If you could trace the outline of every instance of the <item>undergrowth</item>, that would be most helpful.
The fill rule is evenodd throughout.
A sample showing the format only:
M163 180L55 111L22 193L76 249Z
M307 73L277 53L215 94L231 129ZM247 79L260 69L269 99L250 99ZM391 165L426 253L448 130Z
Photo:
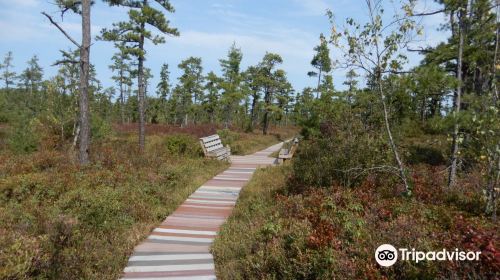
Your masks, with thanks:
M202 183L227 167L227 163L203 159L197 138L187 135L148 136L145 154L138 153L135 137L111 137L105 141L92 145L92 165L82 168L74 163L76 158L64 150L42 149L30 154L1 153L0 159L0 279L118 279L134 247L149 234L150 230L168 215Z
M352 188L333 183L328 187L297 188L292 175L296 168L286 165L256 172L248 186L244 188L232 216L223 227L213 246L218 279L496 279L500 270L499 225L491 222L479 211L484 205L472 186L477 175L461 179L463 188L448 192L443 191L444 180L440 168L429 164L422 164L413 167L414 197L402 198L390 175L378 173L367 175ZM382 268L375 262L374 253L378 246L387 243L398 247L415 248L422 251L462 249L481 252L480 262L435 262L426 261L418 263L399 261L390 268ZM297 157L292 165L300 164Z

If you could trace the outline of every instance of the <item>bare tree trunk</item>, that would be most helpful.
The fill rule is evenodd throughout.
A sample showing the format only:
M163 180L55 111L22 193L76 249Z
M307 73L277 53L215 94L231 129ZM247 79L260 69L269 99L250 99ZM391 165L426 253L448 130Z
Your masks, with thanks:
M139 148L142 153L145 147L145 96L144 73L144 51L143 53L144 45L144 35L143 35L145 28L145 24L143 21L141 24L141 34L139 44L139 48L142 52L138 59L138 96L139 102L138 106L139 112ZM147 4L147 0L144 0L143 5L146 6Z
M495 50L493 63L492 68L492 79L491 83L492 89L492 100L494 105L496 105L498 100L497 76L496 74L497 70L496 69L498 57L499 43L500 31L498 27L500 12L500 0L496 0L497 7L496 10L496 17L497 17L496 21L497 25L495 43Z
M91 0L82 0L82 43L80 51L80 100L79 104L80 110L80 130L79 137L80 135L79 144L79 160L80 164L85 165L89 163L90 128L89 102L88 99L89 75L89 66L90 62L89 59L91 38L90 11Z
M451 152L451 164L449 174L448 183L448 187L453 187L456 183L456 178L458 161L459 139L459 126L458 117L460 110L461 102L462 86L462 75L463 53L465 30L465 22L467 7L465 7L465 11L462 11L459 17L459 44L458 48L457 69L457 79L458 83L454 98L454 121L453 138Z
M123 82L124 76L123 71L124 70L120 69L120 105L121 123L124 124L125 122L125 116L124 91Z
M500 157L496 156L498 157L491 159L488 165L488 180L486 190L487 199L487 203L485 211L487 214L492 213L492 219L495 223L497 219L497 213L496 215L497 210L496 206L497 190L498 182L500 178Z
M321 80L322 70L320 67L318 76L317 91L317 100L320 96L320 86Z
M268 107L271 101L271 90L269 89L267 89L265 95L265 102L266 106L264 115L263 126L263 134L266 135L268 134L269 118L269 112L267 107Z
M406 194L410 194L410 187L408 181L406 177L405 169L394 141L390 125L387 107L385 98L385 94L382 85L382 78L380 73L378 73L378 87L379 93L383 107L384 119L386 130L391 148L398 166L399 175L404 185Z
M74 135L72 147L75 148L78 142L78 140L80 132L80 127L79 124L76 128L75 132L74 130Z
M425 95L422 99L420 114L421 123L422 122L424 122L425 118L426 101L426 97Z
M497 205L496 200L498 195L497 190L498 183L500 178L500 157L498 153L492 152L496 157L490 159L488 173L488 181L486 190L487 194L487 198L486 213L491 212L492 214L492 219L495 223L497 220ZM491 74L492 75L491 84L492 100L493 106L497 106L498 96L496 68L498 56L500 31L498 27L500 6L497 6L496 11L497 20L496 18L497 25L495 43L495 50L494 57ZM500 0L495 0L496 4L499 4Z
M250 112L251 110L250 126L249 128L253 131L256 121L257 113L256 115L257 98L257 94L254 94L252 100L252 102Z
M188 125L188 113L186 113L184 117L183 124L182 128L183 127L187 127Z

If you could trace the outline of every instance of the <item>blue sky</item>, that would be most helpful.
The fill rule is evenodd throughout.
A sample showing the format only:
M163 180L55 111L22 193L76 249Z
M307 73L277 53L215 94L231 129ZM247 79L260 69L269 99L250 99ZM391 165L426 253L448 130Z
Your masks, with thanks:
M153 87L157 84L161 63L168 63L171 71L171 82L175 83L180 73L177 67L180 61L190 56L200 56L203 60L204 72L214 71L220 74L219 59L225 57L230 46L235 42L243 51L243 69L260 61L266 51L280 53L284 60L282 67L286 72L295 89L300 90L304 87L315 85L315 80L308 78L306 73L311 70L310 61L314 53L313 47L318 44L320 33L329 34L330 25L325 14L325 9L331 9L339 20L349 16L363 21L366 17L363 0L174 0L170 0L176 9L176 13L167 15L173 26L179 29L181 37L167 37L167 43L157 46L147 45L147 57L146 66L151 68L155 77L151 82ZM45 11L61 21L57 9L52 0L0 0L0 53L2 57L8 51L13 51L15 70L19 73L25 66L25 62L35 54L39 57L47 78L54 75L58 69L50 65L60 57L60 49L73 48L72 44L39 13ZM106 42L94 41L91 50L91 61L96 67L98 77L105 87L114 86L111 79L112 73L108 67L111 57L115 51L112 43ZM103 27L110 27L113 22L127 19L126 9L108 6L97 0L92 9L92 32L95 37ZM423 19L422 23L425 28L424 35L416 45L434 45L447 38L448 34L437 30L444 19L441 14ZM80 17L67 14L61 24L75 39L79 40L80 26ZM420 0L417 6L418 11L429 11L437 8L432 0ZM337 88L342 88L344 70L334 71L334 83ZM419 60L418 55L412 54L409 66L417 64ZM332 48L331 57L339 57ZM391 7L391 1L387 1L386 6Z

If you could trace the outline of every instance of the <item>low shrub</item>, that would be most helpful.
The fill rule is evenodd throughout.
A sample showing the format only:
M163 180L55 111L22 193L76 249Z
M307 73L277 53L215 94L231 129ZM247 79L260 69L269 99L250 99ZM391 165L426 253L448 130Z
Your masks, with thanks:
M232 147L235 142L240 139L240 134L236 132L232 131L228 129L221 129L223 130L218 130L217 133L221 139L224 145L229 145Z
M370 173L372 168L390 162L391 156L384 140L381 136L366 134L351 135L335 130L323 132L323 136L312 140L306 140L300 144L296 158L293 162L293 175L289 184L292 191L299 192L311 187L328 187L334 184L339 184L350 187L360 183Z
M91 119L91 130L92 140L95 141L100 141L106 138L107 137L112 136L112 128L110 122L100 117L96 114L94 114L94 115Z
M356 188L347 188L340 186L308 189L299 194L287 194L286 178L291 175L292 170L286 165L256 173L253 179L243 191L233 215L223 227L213 246L217 275L221 279L496 279L500 266L498 224L492 223L481 217L472 217L443 200L439 201L423 197L405 198L386 194L393 188L383 180L378 182L370 175ZM481 262L424 261L417 263L409 261L400 261L388 268L379 266L373 256L377 246L388 243L398 248L414 248L421 251L453 250L457 248L464 250L481 251ZM422 189L430 191L432 187L427 180L417 180Z
M29 155L0 154L0 249L0 279L112 279L119 278L130 254L135 246L149 234L150 230L168 215L202 183L227 167L227 163L213 160L206 160L198 156L177 156L178 152L190 155L192 147L200 147L195 138L182 136L148 136L146 149L143 154L137 152L136 138L109 139L92 143L92 163L84 168L75 164L70 153L59 150L41 150ZM176 143L185 148L177 150L171 150Z
M413 145L408 148L407 164L418 164L423 163L435 166L443 165L446 164L446 160L440 150L432 147L428 147L419 145Z
M183 156L194 157L200 157L203 153L201 146L198 140L192 136L185 134L176 134L165 137L164 144L166 148L167 153L171 155Z
M33 128L32 122L25 120L14 123L10 128L8 135L8 145L11 151L18 154L25 154L33 152L38 149L39 139Z

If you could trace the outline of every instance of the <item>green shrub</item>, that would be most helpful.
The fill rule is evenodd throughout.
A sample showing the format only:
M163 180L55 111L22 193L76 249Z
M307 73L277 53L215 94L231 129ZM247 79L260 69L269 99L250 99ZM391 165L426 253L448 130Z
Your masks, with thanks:
M19 154L26 153L30 153L36 151L39 143L39 139L33 128L33 125L28 121L19 121L14 124L9 130L7 142L10 149L12 151Z
M217 133L220 137L224 145L229 145L232 147L235 142L240 139L240 137L239 133L231 131L232 130L226 129L221 129L223 130L218 130Z
M203 153L200 143L192 136L185 134L174 134L176 135L167 136L164 142L166 149L167 153L171 155L183 156L192 157L200 157Z
M309 187L328 187L335 183L347 186L353 186L364 180L369 173L370 168L384 164L390 160L390 154L383 138L367 134L353 135L349 136L341 133L334 133L335 136L329 136L302 142L299 146L298 152L296 157L293 161L293 168L294 172L290 182L291 191L299 191Z
M420 146L417 145L409 147L409 154L407 157L407 162L410 164L415 164L424 163L436 166L446 164L446 160L440 150L430 147Z
M423 129L425 133L433 135L446 133L449 128L450 128L452 123L451 123L449 119L445 118L438 116L440 117L434 117L429 119L424 122Z
M111 135L112 131L112 129L110 123L102 118L101 118L95 114L94 115L91 119L91 130L92 140L101 140Z

